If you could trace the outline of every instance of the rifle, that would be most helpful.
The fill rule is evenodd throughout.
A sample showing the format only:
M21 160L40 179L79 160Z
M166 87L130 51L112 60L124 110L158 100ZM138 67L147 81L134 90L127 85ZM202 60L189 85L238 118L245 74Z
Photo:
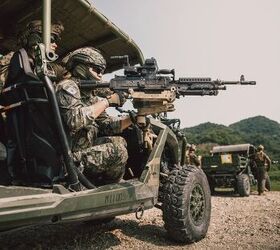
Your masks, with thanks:
M127 64L124 68L124 75L120 76L117 75L108 82L104 82L102 83L94 81L80 80L80 84L81 88L90 90L98 88L109 88L114 91L126 92L132 100L134 108L137 109L137 118L140 123L144 122L144 116L154 114L158 114L164 112L170 112L175 110L173 103L176 98L180 98L180 96L203 96L207 95L212 96L216 96L219 92L219 90L226 90L226 85L255 85L256 81L245 81L243 74L239 81L229 81L213 80L208 77L201 77L197 78L191 77L185 77L175 80L175 70L163 69L159 70L156 59L154 58L146 59L144 64L141 66L129 66L128 56L117 56L116 59L127 58Z

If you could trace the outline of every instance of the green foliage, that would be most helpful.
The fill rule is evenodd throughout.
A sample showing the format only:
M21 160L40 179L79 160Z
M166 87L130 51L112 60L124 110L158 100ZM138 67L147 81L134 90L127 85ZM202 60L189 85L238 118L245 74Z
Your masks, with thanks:
M257 116L251 118L245 119L238 122L230 125L229 127L235 130L240 132L252 134L252 133L257 134L261 134L275 136L273 135L280 136L280 124L263 116Z
M257 146L260 144L264 145L265 149L265 152L269 155L272 160L278 160L280 163L280 124L265 117L261 116L257 116L240 121L230 125L228 127L223 125L215 124L207 122L194 127L188 128L183 129L187 137L189 143L194 143L198 145L198 153L203 154L209 154L209 150L215 145L229 145L234 144L249 143Z
M270 171L268 172L271 180L274 181L278 181L280 185L280 170L276 170L278 171Z
M214 123L207 123L201 124L195 127L183 129L189 141L196 144L215 143L213 144L225 145L243 143L244 141L242 137L239 133L235 131L230 128L223 125L213 124Z
M271 190L274 191L280 191L280 182L278 181L272 181L271 184Z
M263 116L256 116L258 117L249 118L233 124L229 126L231 128L239 132L246 141L257 146L257 145L261 144L265 146L265 150L269 155L272 160L280 160L280 124Z

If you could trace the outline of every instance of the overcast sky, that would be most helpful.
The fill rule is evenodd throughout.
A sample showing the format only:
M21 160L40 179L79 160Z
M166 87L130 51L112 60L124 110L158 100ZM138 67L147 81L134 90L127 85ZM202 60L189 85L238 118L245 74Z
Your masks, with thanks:
M175 102L176 111L169 114L169 117L176 117L181 119L183 128L206 122L212 122L227 125L250 117L262 115L280 123L280 76L280 0L146 0L91 0L95 7L130 36L138 45L141 49L145 58L155 57L160 68L175 68L177 78L181 76L192 77L209 77L213 79L232 80L238 80L241 74L245 74L245 79L258 81L256 86L229 86L226 91L220 91L219 96L191 97L182 98Z

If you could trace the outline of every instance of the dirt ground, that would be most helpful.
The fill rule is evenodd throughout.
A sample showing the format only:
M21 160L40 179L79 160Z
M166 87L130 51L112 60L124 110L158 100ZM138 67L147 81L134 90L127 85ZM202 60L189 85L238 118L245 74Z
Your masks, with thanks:
M280 249L280 192L270 192L263 196L258 196L255 192L249 197L242 198L229 193L218 194L212 197L212 213L210 226L206 237L199 242L188 245L183 245L175 243L167 238L167 234L164 228L160 210L155 208L144 212L144 216L140 221L136 219L134 214L117 217L114 221L106 224L96 225L91 225L79 222L65 225L39 226L12 232L0 234L0 249L34 249L38 250L43 249L53 249L57 250L76 249Z

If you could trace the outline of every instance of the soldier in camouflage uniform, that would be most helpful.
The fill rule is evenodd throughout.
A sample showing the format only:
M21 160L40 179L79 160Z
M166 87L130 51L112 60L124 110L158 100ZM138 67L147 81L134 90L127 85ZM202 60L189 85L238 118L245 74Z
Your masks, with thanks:
M256 171L258 186L258 194L260 195L264 195L265 187L265 181L266 171L269 171L271 163L271 161L269 157L264 153L264 147L261 145L259 145L256 153L254 159L256 166Z
M12 51L7 54L3 56L2 57L0 60L0 92L1 92L3 88L7 78L8 72L8 68L10 64L11 59L14 53L13 51Z
M34 49L37 44L42 42L42 24L41 20L36 20L29 22L19 35L18 40L19 50L14 53L10 61L7 77L5 80L5 88L20 82L26 82L32 80L38 80L35 70L35 58ZM22 129L25 124L25 110L23 106L21 106L16 109L13 109L7 112L5 120L3 118L0 122L0 139L3 143L3 138L6 140L5 144L7 147L7 167L11 176L14 176L15 168L20 168L23 161L18 159L21 157L19 151L17 135L17 128ZM57 43L64 28L61 23L58 22L51 25L51 38L50 49L55 52L57 47ZM19 102L21 99L20 94L14 92L14 93L7 98L1 100L1 105L6 106L6 102L11 103ZM23 129L20 136L24 137L27 132ZM15 123L14 116L16 114L17 118ZM33 106L34 110L36 110L36 105Z
M191 145L190 145L186 152L186 164L189 165L193 165L199 167L201 166L201 163L199 157L195 154L196 148L197 147L193 144Z
M31 76L33 79L36 78L36 73L34 72L35 64L35 60L34 49L37 44L42 42L42 33L43 29L41 20L33 20L27 24L25 28L18 34L18 45L23 48L27 55L28 59L29 66L34 76ZM24 60L22 57L23 54L20 54L20 50L13 54L10 64L7 80L8 85L13 84L20 81L25 80L26 71L22 65ZM58 47L57 43L61 38L61 34L64 30L64 26L60 22L56 22L51 25L51 33L50 48L54 53ZM64 72L62 67L55 63L47 65L56 73L58 81L62 79L61 73Z
M20 46L26 49L29 56L34 57L34 48L38 43L42 43L42 33L43 29L41 20L34 20L30 22L29 22L25 28L19 33L18 38L18 42ZM61 22L57 21L59 22L54 22L51 26L51 34L50 49L54 51L55 52L57 48L57 44L61 38L61 34L64 30L64 27Z
M84 91L79 88L79 83L78 79L87 80L94 80L101 81L106 65L106 61L99 51L91 47L87 47L78 49L68 55L66 61L66 66L71 74L71 77L60 82L57 86L57 98L60 108L63 120L70 139L70 143L75 162L79 164L84 170L85 175L91 179L96 184L116 182L123 177L128 156L126 145L126 141L121 136L111 136L120 133L126 128L131 125L131 121L129 117L122 119L108 116L105 110L110 106L122 106L125 100L122 94L118 93L111 94L105 98L101 98L97 96L95 91Z
M42 21L40 20L34 20L28 24L26 28L19 36L19 44L24 48L28 51L27 52L32 59L34 59L34 48L37 43L42 43ZM61 34L64 30L64 27L60 21L59 21L52 23L51 28L50 45L50 49L55 53L58 46L58 44L61 39ZM55 62L53 62L48 64L49 70L53 71L54 72L56 76L53 80L57 81L62 80L65 72L65 69L59 64Z

